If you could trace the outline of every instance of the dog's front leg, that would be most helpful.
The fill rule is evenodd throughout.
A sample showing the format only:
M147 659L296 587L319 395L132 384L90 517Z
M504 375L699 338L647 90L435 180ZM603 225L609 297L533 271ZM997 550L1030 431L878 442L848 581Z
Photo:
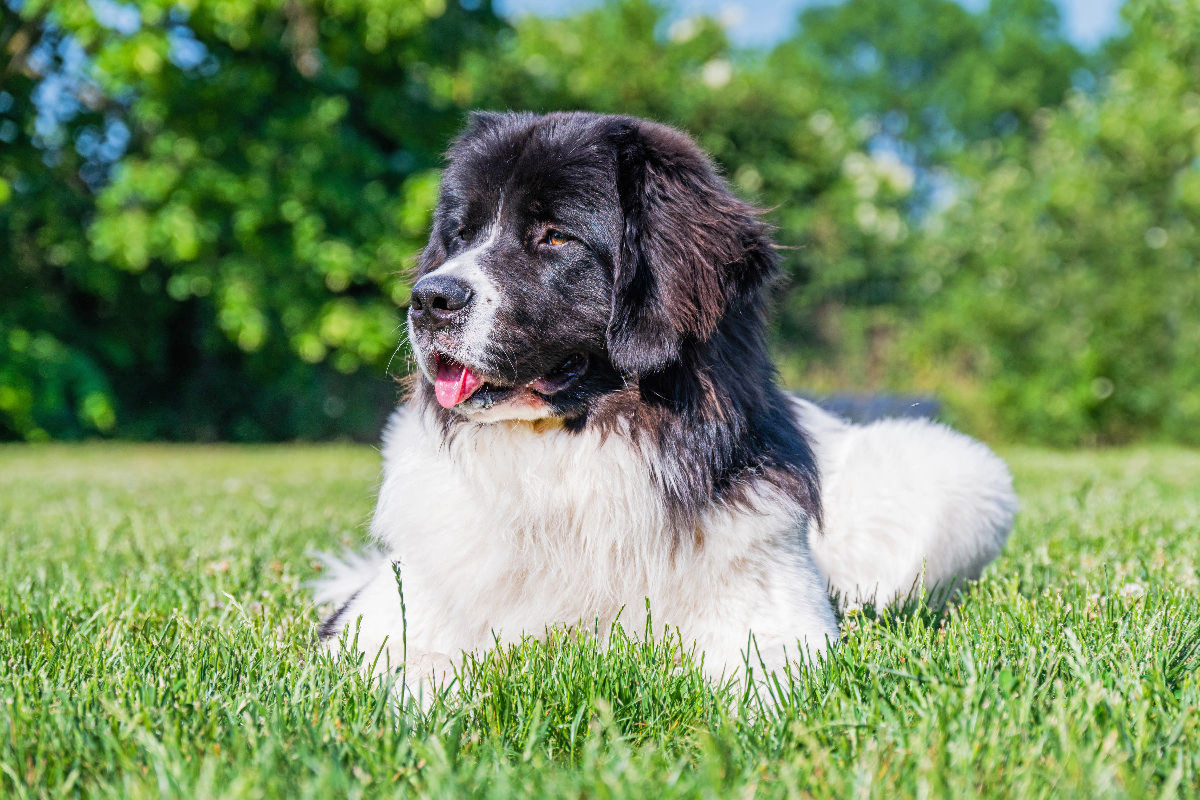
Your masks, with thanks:
M459 679L458 665L451 655L438 649L436 639L429 635L430 622L437 618L433 599L425 595L417 581L404 582L397 563L388 558L381 558L364 573L362 584L327 623L323 636L326 648L335 655L353 654L365 675L392 676L399 680L398 691L418 699L424 706L438 693L455 687Z
M708 580L694 585L671 602L667 597L662 605L667 612L666 624L678 628L685 647L695 644L697 658L703 657L703 672L717 680L739 675L760 683L775 674L786 682L783 672L811 663L838 639L836 620L820 574L805 550L790 547L785 550L731 561L728 567Z

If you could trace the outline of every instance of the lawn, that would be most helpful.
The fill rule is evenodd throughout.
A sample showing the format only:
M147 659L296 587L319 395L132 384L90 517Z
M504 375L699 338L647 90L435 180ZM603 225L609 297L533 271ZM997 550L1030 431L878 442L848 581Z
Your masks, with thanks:
M385 687L364 682L353 668L316 655L307 582L317 574L311 552L361 542L377 477L377 453L370 448L297 446L249 448L90 445L0 448L0 796L374 797L418 793L434 796L739 797L959 796L1084 797L1200 796L1200 585L1200 453L1167 447L1074 453L1008 449L1024 506L1008 549L966 600L943 617L914 613L849 618L844 643L825 665L799 674L774 713L675 667L677 652L668 639L652 645L621 642L603 656L583 637L528 644L477 665L473 691L424 713L396 710Z

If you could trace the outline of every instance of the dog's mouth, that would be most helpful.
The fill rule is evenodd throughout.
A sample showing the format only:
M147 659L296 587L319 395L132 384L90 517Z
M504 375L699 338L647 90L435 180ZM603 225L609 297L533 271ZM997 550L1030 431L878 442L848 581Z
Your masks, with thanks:
M466 365L441 352L434 352L436 371L434 386L436 399L442 407L449 409L473 398L485 408L487 408L523 393L531 393L543 400L572 386L584 375L588 367L588 357L582 353L576 353L569 356L552 370L541 377L527 383L518 385L508 385L492 380Z

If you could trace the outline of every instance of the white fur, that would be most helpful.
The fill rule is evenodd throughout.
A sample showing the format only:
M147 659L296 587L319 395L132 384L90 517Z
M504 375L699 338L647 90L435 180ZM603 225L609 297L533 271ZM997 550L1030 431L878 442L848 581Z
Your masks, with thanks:
M585 625L607 631L618 616L626 631L642 632L647 599L656 631L667 625L705 654L705 669L713 675L732 673L742 666L750 633L758 649L750 656L774 671L803 650L813 657L838 635L823 583L806 549L805 522L784 511L793 505L763 491L754 498L755 511L714 508L702 522L703 539L676 541L666 534L665 512L647 462L625 436L568 433L555 426L540 428L519 421L472 425L444 446L434 422L402 407L389 424L384 450L384 478L371 531L388 555L369 575L343 617L352 628L358 617L358 647L371 659L381 652L380 665L396 666L407 657L423 665L448 665L461 651L478 651L556 626ZM391 563L399 560L403 578L404 620ZM408 638L400 640L404 621Z
M794 399L801 424L811 436L820 473L824 529L810 539L813 556L840 602L851 607L870 601L881 606L904 600L923 586L934 603L951 596L966 580L974 580L999 553L1009 533L1018 506L1009 472L1003 461L982 444L944 426L923 420L895 419L853 426L805 400Z
M484 241L450 259L429 274L429 276L445 276L458 278L471 287L473 298L460 334L460 351L455 354L459 359L467 363L478 363L483 360L487 343L491 338L495 317L501 303L501 295L498 287L485 272L480 263L481 257L496 243L500 223L496 220L491 225ZM429 370L437 371L423 359L417 359L431 381L436 377Z
M702 519L700 536L677 541L666 534L666 516L648 459L625 435L570 434L552 425L505 422L468 425L445 443L435 422L404 406L393 415L385 435L383 481L370 532L384 552L352 581L343 568L333 573L321 596L348 605L341 618L357 636L357 646L379 670L406 662L420 674L444 678L457 656L560 626L597 625L603 633L618 618L628 632L642 632L647 599L656 632L668 625L705 655L705 669L712 675L728 674L743 665L748 637L754 636L753 662L774 671L802 653L814 657L839 635L826 591L829 585L851 602L902 597L924 575L929 586L973 578L1001 548L1016 506L1008 474L1001 461L977 442L930 423L895 421L861 427L849 425L804 401L796 400L797 415L813 437L823 481L825 531L818 533L793 514L794 505L763 487L752 493L752 508L716 506ZM402 610L392 562L400 563L405 606Z

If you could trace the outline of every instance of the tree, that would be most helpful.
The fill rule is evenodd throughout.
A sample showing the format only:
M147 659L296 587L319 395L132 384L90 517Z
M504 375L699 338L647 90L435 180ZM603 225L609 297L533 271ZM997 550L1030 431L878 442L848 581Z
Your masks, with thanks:
M784 48L806 52L821 68L832 89L850 98L852 113L879 115L882 133L912 146L917 163L930 164L971 142L1020 130L1026 133L1037 109L1060 102L1071 85L1072 74L1085 65L1084 57L1063 37L1057 8L1051 0L992 0L981 12L973 14L953 0L916 0L899 4L888 0L849 0L843 3L812 7L801 13L799 32Z
M103 173L71 194L54 183L80 183L82 140L99 136L98 122L85 115L66 120L55 142L36 141L34 94L64 71L56 62L25 69L14 100L26 153L5 150L11 213L7 221L14 262L26 286L90 280L80 291L54 293L54 303L76 296L70 319L96 317L96 340L80 329L57 335L53 309L32 294L25 295L6 321L27 353L62 344L48 356L5 358L6 373L34 371L34 380L4 378L19 400L0 409L5 426L19 435L113 430L134 435L253 438L316 435L347 426L338 417L352 410L374 421L388 404L377 387L360 399L355 392L367 384L339 377L365 367L381 375L399 340L397 306L408 297L403 270L424 236L442 148L473 99L463 64L488 50L502 24L486 5L280 0L139 4L131 19L112 21L82 0L30 1L20 6L19 26L50 49L69 47L85 54L78 87L130 134L115 162L94 165ZM48 409L77 404L79 389L63 388L61 402L38 401L25 386L42 383L49 359L64 360L97 376L89 388L97 410L66 429Z
M80 223L90 216L93 201L92 184L106 156L113 117L107 102L79 70L82 54L74 40L49 22L49 10L28 7L19 15L5 4L0 25L0 51L8 58L0 64L0 281L4 286L0 312L0 435L34 439L114 429L114 388L106 363L124 361L138 345L136 336L127 347L119 340L131 332L129 296L136 292L136 281L110 271L90 257Z
M1195 223L1200 208L1200 104L1196 75L1200 73L1200 5L1197 1L1135 0L1123 12L1131 31L1116 60L1115 69L1095 97L1076 91L1062 108L1039 112L1028 148L1005 148L1001 142L985 142L971 152L976 179L925 235L917 278L928 313L909 343L918 370L958 374L957 406L974 410L975 427L990 427L999 433L1065 444L1120 441L1147 434L1200 442L1200 236Z

